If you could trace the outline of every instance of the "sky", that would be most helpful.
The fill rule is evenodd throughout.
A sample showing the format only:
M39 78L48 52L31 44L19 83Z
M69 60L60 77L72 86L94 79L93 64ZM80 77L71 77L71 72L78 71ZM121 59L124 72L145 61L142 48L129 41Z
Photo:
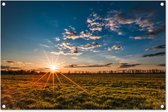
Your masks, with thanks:
M165 6L161 6L161 1L149 2L116 2L112 1L100 2L95 1L91 2L88 1L84 2L77 1L71 2L41 2L6 2L5 6L1 6L2 12L1 22L2 27L1 32L1 67L11 69L32 69L41 70L47 68L51 65L55 65L63 71L76 70L78 71L83 70L88 70L92 71L103 70L132 69L165 69Z

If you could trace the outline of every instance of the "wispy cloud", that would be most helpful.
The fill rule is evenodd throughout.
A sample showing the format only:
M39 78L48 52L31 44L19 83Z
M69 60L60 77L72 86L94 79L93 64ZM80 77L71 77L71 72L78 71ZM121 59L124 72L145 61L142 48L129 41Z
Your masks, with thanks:
M40 46L47 48L49 48L52 47L46 44L40 44Z
M55 37L56 38L54 38L56 42L57 40L57 42L61 40L59 37Z
M63 45L64 47L69 49L72 54L76 54L75 53L77 54L78 52L78 48L74 46L70 45L70 43L64 42Z
M96 13L92 13L92 15L91 13L88 19L87 17L87 21L89 29L93 32L98 31L102 31L103 22L102 24L101 20L102 22L102 18L99 17Z
M75 60L80 59L77 57L70 57Z
M1 65L2 68L1 69L13 70L18 69L29 67L33 65L34 64L30 62L26 62L11 60L3 60L2 63L2 67Z
M64 35L65 37L65 39L74 39L72 40L79 38L79 37L75 29L75 28L70 26L69 29L65 29Z
M121 11L112 10L114 11L109 11L107 15L108 16L103 19L105 24L104 25L106 28L112 30L110 31L118 32L120 27L122 26L120 25L132 24L136 21L129 18L127 18L123 16Z
M22 68L20 67L7 66L1 65L1 69L4 70L18 70Z
M93 65L80 65L72 64L65 67L67 68L79 68L92 67L109 67L114 63L109 63L100 65L99 64Z
M142 64L132 64L124 63L120 63L122 64L118 67L121 68L127 68L134 67Z
M124 48L120 45L113 45L111 48L115 50L120 50Z
M6 62L10 64L15 64L16 62L15 61L7 60Z
M64 35L65 39L70 39L74 40L80 38L87 40L91 39L94 40L102 38L101 36L97 35L92 35L94 34L90 31L86 30L82 31L78 34L75 29L74 27L70 27L70 29L65 29L65 31Z
M79 46L79 49L83 50L82 51L95 49L95 48L103 46L102 45L96 42L91 42L93 43L89 44Z
M159 53L147 54L146 54L141 57L149 57L160 56L164 56L165 54L165 52L157 52Z
M165 49L165 45L159 45L149 48L145 49L146 51L151 50L156 50Z
M123 46L119 45L113 45L112 47L108 47L107 49L108 51L117 50L123 50Z
M52 54L57 55L63 54L61 55L73 55L78 56L82 54L83 53L77 53L69 52L65 52L61 51L57 52L51 51L53 52L49 52Z
M158 66L162 66L165 67L167 65L165 64L158 64Z
M157 35L162 32L165 32L165 26L164 26L150 30L147 34L139 36L134 36L129 38L132 38L136 40L149 39L154 39L156 35Z

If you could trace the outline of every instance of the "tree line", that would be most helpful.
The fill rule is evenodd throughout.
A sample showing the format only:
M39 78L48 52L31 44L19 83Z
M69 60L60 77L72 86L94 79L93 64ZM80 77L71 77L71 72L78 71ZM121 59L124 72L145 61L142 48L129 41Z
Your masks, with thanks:
M70 71L64 74L165 74L165 71L163 70L154 69L146 70L130 69L128 70L118 70L102 71L95 72L83 71L76 71L72 72ZM32 70L14 70L16 71L12 70L4 71L2 69L1 74L6 74L21 75L33 75L37 74L36 75L40 74L44 74L45 72L38 71Z

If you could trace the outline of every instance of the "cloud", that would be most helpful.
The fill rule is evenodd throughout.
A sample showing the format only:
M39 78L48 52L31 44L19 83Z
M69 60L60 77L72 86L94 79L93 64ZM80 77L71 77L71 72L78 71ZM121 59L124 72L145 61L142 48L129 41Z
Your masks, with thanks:
M124 35L124 33L122 32L118 32L118 35Z
M140 65L142 64L133 64L123 63L118 67L121 68L127 68L134 67Z
M80 65L72 64L65 67L67 68L79 68L92 67L109 67L114 63L109 63L100 65L99 64L93 65Z
M6 62L10 64L15 64L15 61L7 60Z
M29 62L16 61L10 60L5 60L5 66L6 64L9 65L22 66L28 65Z
M129 38L137 40L150 39L154 39L154 36L142 35L144 36L137 36L131 37L133 36L129 37Z
M140 31L147 31L148 33L146 35L142 36L135 36L131 38L140 39L149 39L153 38L153 35L155 35L161 32L166 29L158 29L157 30L156 25L158 22L155 21L155 23L151 18L153 17L153 13L152 15L150 11L150 15L149 17L149 13L141 14L143 16L137 16L136 13L134 12L132 13L135 13L133 16L131 14L125 13L124 13L121 11L111 10L113 11L105 12L107 13L105 17L101 17L97 14L96 13L92 13L87 20L88 26L91 31L102 31L103 29L104 28L109 29L111 31L118 33L118 35L123 35L123 33L121 33L121 27L124 25L134 25L138 26Z
M151 50L156 50L165 49L165 45L159 45L149 48L145 49L146 51Z
M107 49L108 51L112 51L111 47L108 47Z
M113 44L112 49L116 50L120 50L124 48L120 45L114 45Z
M87 30L82 31L78 34L76 33L78 32L76 32L74 27L70 27L69 29L65 29L65 31L64 35L65 39L70 39L74 40L80 38L86 39L87 40L91 39L94 40L99 39L102 37L98 35L93 35L93 33Z
M88 48L93 48L93 49L97 47L101 47L102 45L96 42L92 42L92 44L88 44L84 46Z
M90 34L92 33L86 30L81 32L80 33L80 37L83 38L89 39L92 34Z
M51 46L44 44L40 44L40 46L48 48L52 47Z
M110 48L109 46L107 49L108 51L117 50L122 50L123 48L123 46L119 45L114 45Z
M165 67L167 65L163 64L158 64L158 66L162 66Z
M65 29L65 34L64 32L65 39L74 39L72 40L79 38L79 37L75 29L75 28L70 26L69 29Z
M101 37L101 36L96 35L98 36L94 35L92 35L92 33L86 30L81 32L79 37L87 40L91 39L94 40L102 38Z
M62 45L66 48L68 48L71 52L72 53L78 53L78 48L74 46L70 45L70 43L64 42Z
M80 53L76 52L78 53L68 52L58 51L60 52L50 52L51 54L58 55L62 55L60 54L65 55L73 55L78 56L82 54L83 53Z
M157 29L154 29L150 30L147 34L139 36L129 37L135 39L136 40L149 39L154 39L156 35L157 35L162 32L165 32L165 26L163 26Z
M152 32L154 28L154 23L152 22L148 19L142 19L140 16L139 18L135 20L135 24L140 25L138 26L142 29L139 30L143 30L147 29L148 32Z
M71 57L72 59L77 60L79 58L77 57Z
M110 55L104 55L102 56L109 60L111 61L111 60L116 63L125 63L129 61L127 59L116 56Z
M93 31L102 31L102 27L91 27L90 30Z
M103 22L102 24L101 20L102 22L102 18L99 17L96 13L92 13L92 15L91 13L88 19L87 17L87 21L89 29L93 32L98 31L102 31Z
M1 65L1 69L4 70L16 70L21 69L21 67L17 67L7 66Z
M83 50L82 51L86 50L90 50L94 49L98 47L101 47L102 45L96 42L91 42L93 43L89 44L79 46L79 49Z
M150 31L148 31L150 32L146 34L146 36L150 36L151 37L156 35L162 32L165 32L165 26L162 26L157 29Z
M100 36L95 36L93 35L89 37L89 38L94 40L99 39L102 37Z
M58 41L56 42L60 41L60 38L58 37L53 38L56 40L54 41Z
M141 57L149 57L160 56L164 56L165 54L165 52L157 52L159 53L150 54L146 54Z
M126 17L125 16L121 11L120 11L112 10L114 11L109 11L107 17L104 18L104 22L105 24L104 23L105 28L110 29L110 30L115 32L119 32L121 26L124 25L135 24L136 20ZM120 35L121 35L121 33L117 33Z

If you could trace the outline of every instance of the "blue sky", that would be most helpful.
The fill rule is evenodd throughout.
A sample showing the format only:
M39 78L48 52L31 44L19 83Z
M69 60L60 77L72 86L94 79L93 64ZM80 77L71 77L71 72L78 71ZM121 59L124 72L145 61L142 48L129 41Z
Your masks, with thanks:
M165 6L160 6L160 2L99 2L93 1L95 2L6 2L6 6L2 7L2 34L1 38L2 46L2 64L4 65L24 67L31 66L30 68L34 66L45 67L44 63L47 55L50 59L54 57L57 58L59 54L58 63L64 62L64 66L73 65L78 66L83 65L87 66L92 64L95 65L103 65L109 63L118 64L117 66L119 67L124 64L130 65L130 67L133 67L145 65L154 65L157 69L159 64L165 64Z

